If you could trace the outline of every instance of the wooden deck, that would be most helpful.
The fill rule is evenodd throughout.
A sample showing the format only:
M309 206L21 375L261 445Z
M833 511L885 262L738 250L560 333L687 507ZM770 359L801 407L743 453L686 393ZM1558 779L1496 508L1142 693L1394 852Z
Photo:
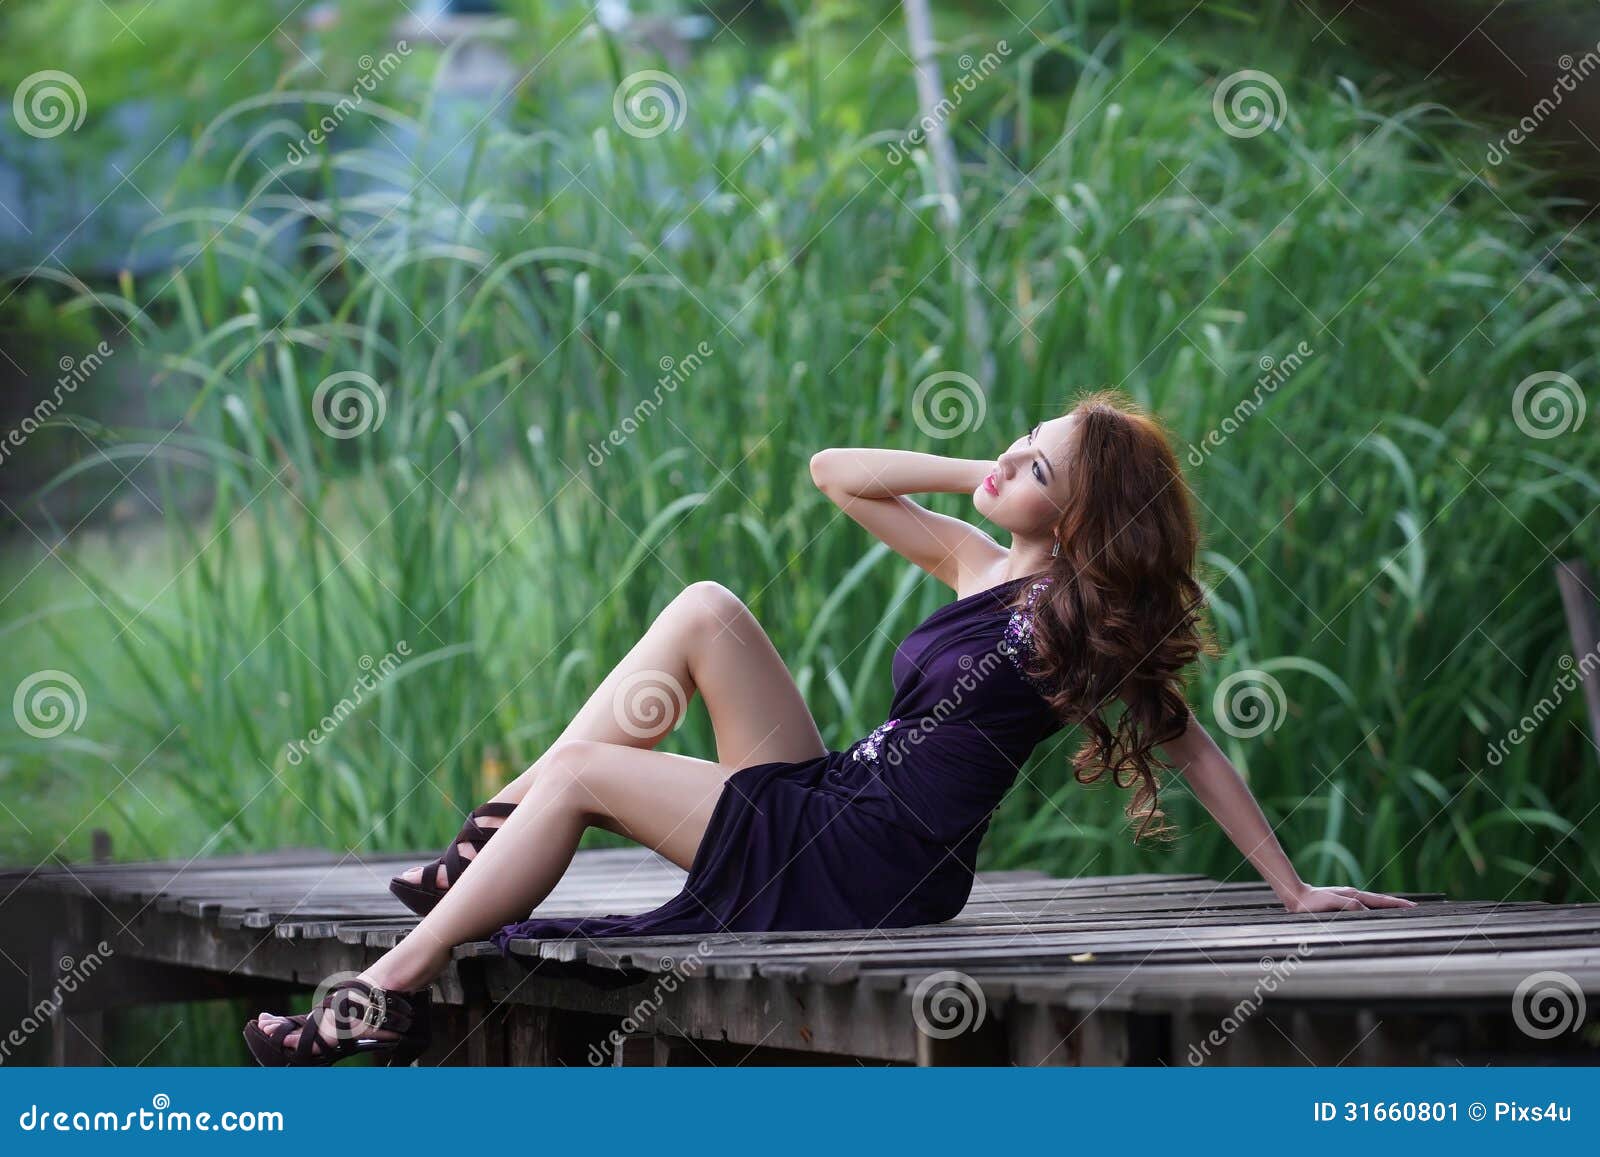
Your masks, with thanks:
M541 962L531 973L484 943L462 946L438 986L446 1011L426 1064L695 1064L828 1063L1118 1065L1593 1063L1600 1058L1600 904L1490 903L1411 893L1417 909L1304 916L1289 915L1263 885L1172 874L1059 879L1032 872L981 873L966 910L952 923L915 929L533 942L517 946ZM49 1019L53 1062L98 1064L104 1015L132 1004L245 996L277 1010L303 1010L305 993L332 973L357 971L416 923L385 889L389 875L433 853L357 857L310 850L170 863L70 865L0 873L0 942L11 961L7 1009L61 1001ZM643 850L583 851L540 915L645 911L674 895L685 873ZM1515 1000L1520 983L1548 971L1584 1009L1570 1030L1546 1036L1535 996ZM63 975L82 972L94 970L61 994Z

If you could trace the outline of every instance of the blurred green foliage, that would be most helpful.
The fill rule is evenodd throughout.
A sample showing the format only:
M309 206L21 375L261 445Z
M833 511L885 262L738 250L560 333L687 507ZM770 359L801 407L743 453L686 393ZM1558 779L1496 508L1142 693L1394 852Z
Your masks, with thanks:
M184 421L175 429L116 429L56 481L153 468L161 497L203 492L203 516L181 502L152 541L72 541L7 582L8 687L44 666L76 671L89 690L87 726L51 742L7 736L0 770L32 833L5 833L13 855L39 857L83 821L115 829L119 847L168 856L300 842L359 848L433 847L475 801L535 757L682 584L715 578L745 597L790 664L831 745L843 746L882 720L892 645L950 594L872 542L811 487L805 461L822 445L885 445L984 457L1088 387L1117 383L1156 407L1189 450L1234 415L1263 372L1305 342L1314 350L1256 414L1193 465L1224 659L1198 671L1192 700L1208 722L1222 678L1248 668L1272 673L1289 697L1280 726L1248 742L1217 732L1308 880L1491 898L1583 899L1600 857L1586 774L1595 764L1575 698L1496 767L1484 754L1555 685L1568 646L1549 563L1593 551L1600 448L1585 426L1552 441L1528 437L1512 418L1516 386L1537 371L1595 380L1593 227L1520 161L1485 167L1490 130L1324 36L1290 4L1159 6L1062 1L1023 26L1000 6L940 10L944 82L1006 40L1004 68L973 88L950 123L963 161L957 245L943 233L927 154L891 161L917 115L910 65L892 5L785 6L788 35L714 37L671 68L649 39L599 29L581 6L516 0L511 34L484 32L514 66L510 100L460 104L442 83L458 52L420 56L308 163L286 160L285 144L326 111L339 69L394 40L374 4L314 46L320 77L274 42L275 14L200 2L164 6L171 51L140 47L89 6L50 2L21 15L35 41L66 21L64 63L127 93L172 88L195 117L189 166L136 246L172 245L163 267L55 308L127 332ZM984 863L1093 874L1163 869L1249 879L1249 867L1175 782L1175 816L1192 834L1159 863L1128 841L1117 791L1082 789L1066 771L1071 732L1038 753L993 824ZM979 420L954 439L932 438L911 411L916 385L938 370L976 371L988 355L997 369ZM1268 71L1284 89L1281 128L1246 140L1223 131L1212 105L1217 83L1243 68ZM680 126L655 136L627 132L612 111L617 87L642 70L671 70L687 105ZM418 657L304 762L287 757L365 668L404 639ZM383 422L348 440L319 426L318 389L350 373L370 378ZM710 725L699 703L667 748L710 755ZM990 327L974 349L964 324L969 269ZM663 375L704 341L714 352L663 395ZM274 51L230 72L231 48L255 36ZM238 194L229 206L196 199L220 174Z

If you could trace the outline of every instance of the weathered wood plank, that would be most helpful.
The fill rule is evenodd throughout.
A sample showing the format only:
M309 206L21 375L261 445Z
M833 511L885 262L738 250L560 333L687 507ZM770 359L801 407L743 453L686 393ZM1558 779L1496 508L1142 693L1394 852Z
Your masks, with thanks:
M1353 1048L1343 1027L1381 1007L1376 1025L1415 1017L1426 1046L1380 1030L1356 1053L1357 1061L1436 1053L1441 1041L1474 1039L1472 1025L1505 1015L1517 984L1536 970L1561 970L1585 993L1600 998L1600 904L1449 902L1431 892L1419 909L1304 916L1287 913L1263 884L1176 874L1060 879L1028 871L979 874L964 912L947 923L910 928L519 942L512 949L538 971L504 960L487 941L460 946L435 988L440 1015L430 1064L609 1064L618 1047L672 1063L768 1063L784 1058L812 1063L1184 1063L1176 1054L1242 999L1261 995L1261 979L1274 967L1285 971L1219 1064L1273 1056L1273 1063L1299 1063ZM250 992L287 999L336 972L358 971L414 929L418 920L387 893L387 876L437 853L366 855L297 848L265 856L131 865L50 865L0 874L0 890L22 898L0 908L0 924L35 950L52 946L30 929L49 924L59 955L97 935L114 945L123 985L101 985L61 1014L57 1059L87 1061L99 1026L75 1021L127 1001ZM648 911L678 892L685 873L642 848L583 851L538 914L585 915ZM941 1035L916 1015L919 988L931 974L951 971L970 977L987 1010L977 1032ZM1514 1057L1518 1043L1502 1033L1483 1046Z

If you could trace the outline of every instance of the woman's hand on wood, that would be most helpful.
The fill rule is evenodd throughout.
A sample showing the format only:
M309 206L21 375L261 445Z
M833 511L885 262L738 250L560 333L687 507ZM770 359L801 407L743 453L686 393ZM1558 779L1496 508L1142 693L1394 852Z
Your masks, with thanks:
M1317 887L1307 885L1284 899L1286 911L1301 913L1402 907L1407 908L1418 906L1415 901L1385 894L1359 890L1350 886Z

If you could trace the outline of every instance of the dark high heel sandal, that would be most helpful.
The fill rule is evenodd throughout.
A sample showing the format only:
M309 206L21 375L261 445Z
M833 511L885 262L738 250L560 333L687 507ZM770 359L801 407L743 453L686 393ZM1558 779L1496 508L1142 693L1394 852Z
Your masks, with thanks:
M415 884L398 876L391 878L389 889L407 908L419 915L425 915L433 909L472 861L461 856L460 845L465 844L474 848L474 858L515 809L515 803L488 802L473 810L444 854L427 865L421 873L420 882ZM481 827L477 821L484 818L501 818L501 825L489 828ZM437 884L438 870L442 864L446 873L446 885L441 889Z
M391 1066L408 1065L421 1055L431 1039L431 989L398 992L383 989L358 978L348 978L333 985L310 1012L285 1017L269 1033L251 1019L242 1033L255 1062L265 1067L329 1066L349 1057L367 1053L376 1054L380 1063ZM321 1025L331 1016L337 1041L330 1045L320 1034ZM377 1039L378 1030L389 1030L401 1034L395 1039ZM300 1039L292 1046L285 1043L288 1036L298 1030Z

